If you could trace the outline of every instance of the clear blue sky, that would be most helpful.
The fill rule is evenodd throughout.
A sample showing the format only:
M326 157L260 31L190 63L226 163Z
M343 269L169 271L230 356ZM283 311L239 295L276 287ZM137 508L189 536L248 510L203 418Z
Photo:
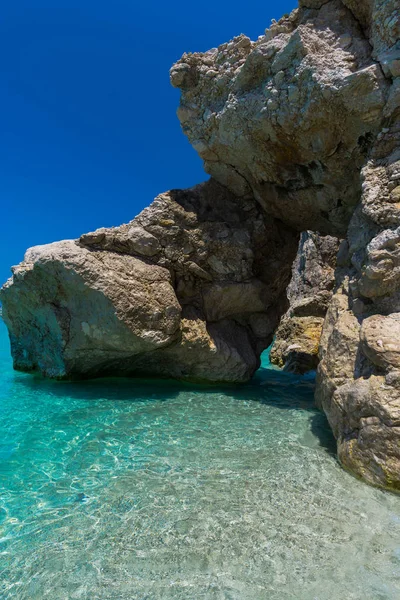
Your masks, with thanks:
M187 187L206 179L201 162L184 137L175 114L180 94L169 85L169 67L186 51L205 51L243 32L255 40L270 23L271 18L278 18L298 5L296 0L259 1L205 0L197 2L171 0L140 2L136 0L14 0L2 4L0 16L0 196L1 200L0 275L1 284L10 276L9 267L21 260L27 247L65 238L74 238L97 227L116 225L130 220L159 193L171 188Z

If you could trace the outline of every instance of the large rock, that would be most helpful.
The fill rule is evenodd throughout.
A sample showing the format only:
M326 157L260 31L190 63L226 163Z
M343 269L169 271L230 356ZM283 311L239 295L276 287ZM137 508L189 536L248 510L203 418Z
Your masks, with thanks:
M206 170L239 196L253 195L265 211L300 231L309 230L346 237L341 247L334 294L324 324L319 352L321 360L316 393L317 401L325 410L338 442L338 455L345 466L371 483L385 487L400 489L400 422L397 417L400 404L400 377L397 365L397 315L400 311L400 19L398 0L300 0L300 8L273 24L255 43L242 36L207 52L184 55L171 70L171 84L181 88L182 94L178 115L185 133L204 161ZM292 316L292 320L283 319L277 345L285 336L290 344L279 349L278 361L282 363L296 350L293 345L308 346L307 353L315 353L318 324L315 315ZM294 368L305 368L301 359Z
M275 340L270 355L271 362L283 368L288 371L302 374L317 368L319 360L318 356L319 344L325 315L332 296L335 281L334 272L336 265L336 257L339 246L339 240L334 237L321 235L308 231L301 234L297 255L292 270L292 278L287 290L287 294L290 305L288 310L282 318L276 333Z
M285 292L290 276L290 266L296 250L297 234L264 214L255 201L250 199L244 203L216 182L211 181L189 190L175 190L161 195L131 223L82 235L79 241L66 241L29 249L22 264L14 268L14 275L1 292L4 319L9 329L15 369L37 371L47 376L57 378L136 374L170 376L186 379L217 381L243 381L249 379L259 365L259 353L269 345L281 314L287 305Z
M108 252L92 251L70 240L42 246L34 247L27 251L24 262L15 268L13 278L4 287L1 293L4 319L9 328L14 365L19 370L38 370L46 376L59 378L82 373L94 375L118 361L142 352L150 352L169 345L179 336L181 312L172 284L170 273L162 267L148 265L133 256Z
M376 142L371 158L363 170L363 193L361 203L354 215L348 231L348 265L338 271L338 288L324 325L320 353L321 360L316 393L317 401L326 413L338 441L338 454L341 461L349 470L373 484L400 491L400 319L399 235L400 215L395 191L400 178L399 125L399 109L389 115L387 122L389 126Z
M171 70L171 83L183 91L178 114L183 130L204 162L205 170L239 196L251 193L268 212L301 231L309 229L330 234L344 234L353 211L360 197L360 171L375 137L380 130L389 82L371 54L371 46L359 22L348 8L338 0L319 2L304 0L306 7L296 10L276 23L254 42L242 35L231 41L207 52L184 55Z
M333 431L338 441L338 456L344 466L357 475L370 483L391 489L400 490L400 348L399 340L400 314L362 316L356 317L351 309L352 297L346 278L333 300L324 325L321 348L321 361L318 374L317 401L326 413Z
M320 351L321 360L316 394L317 400L326 413L338 440L338 456L348 469L369 482L387 488L400 490L400 375L399 370L400 254L400 196L398 192L400 181L400 78L393 78L383 113L385 126L377 137L368 159L361 173L362 189L361 201L352 218L347 235L347 261L337 274L337 291L325 322ZM385 39L391 39L391 31L390 26L378 45L381 51ZM399 20L388 14L387 23L398 26ZM390 2L381 3L381 9L393 6ZM346 335L340 334L347 322Z
M400 312L386 316L378 315L374 315L363 320L360 333L361 347L363 354L376 366L386 370L395 369L400 369Z

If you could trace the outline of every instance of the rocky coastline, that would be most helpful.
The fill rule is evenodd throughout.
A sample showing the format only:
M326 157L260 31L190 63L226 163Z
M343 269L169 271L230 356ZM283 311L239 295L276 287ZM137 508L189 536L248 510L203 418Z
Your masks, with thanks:
M31 248L0 292L15 368L59 379L119 375L149 374L198 381L241 382L249 380L259 366L261 352L277 337L272 354L274 362L298 372L318 367L316 401L327 417L337 441L339 461L352 473L373 485L400 492L400 14L398 0L300 0L299 8L272 25L255 42L243 35L204 53L185 54L171 69L171 84L182 91L178 117L187 137L202 159L210 180L187 190L173 190L159 195L152 204L128 224L84 234L79 238Z

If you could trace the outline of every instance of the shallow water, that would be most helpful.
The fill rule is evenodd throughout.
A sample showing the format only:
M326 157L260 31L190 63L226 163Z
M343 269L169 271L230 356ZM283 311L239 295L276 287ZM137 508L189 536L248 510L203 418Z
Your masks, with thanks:
M262 368L251 384L221 388L197 387L169 382L99 380L77 384L50 382L12 371L4 325L0 322L0 597L5 600L59 599L122 600L184 599L279 600L400 599L400 498L363 485L342 470L334 457L334 443L323 415L312 409L312 382Z

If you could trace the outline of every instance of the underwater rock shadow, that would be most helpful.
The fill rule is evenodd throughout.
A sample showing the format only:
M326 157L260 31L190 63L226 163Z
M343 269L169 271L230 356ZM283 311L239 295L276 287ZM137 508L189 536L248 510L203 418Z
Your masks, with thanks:
M278 408L289 410L304 410L312 413L310 420L310 425L311 433L318 439L320 447L337 460L337 447L336 442L328 421L326 415L316 407L314 399L315 381L315 376L311 375L301 376L286 372L282 370L273 368L260 368L253 380L255 384L258 380L260 388L266 391L259 400L264 404L268 404Z
M197 384L168 379L118 378L100 378L76 382L64 381L52 381L36 375L17 374L15 384L25 387L28 393L44 392L48 395L60 398L67 397L93 402L100 401L148 402L155 401L167 402L181 393L211 394L216 395L226 394L238 401L249 401L269 405L282 410L304 410L311 413L310 424L312 433L318 438L320 445L332 456L336 456L336 443L325 415L314 406L314 383L311 378L295 375L277 369L260 368L251 381L245 384Z
M331 456L335 458L338 462L337 453L337 445L336 440L329 425L328 421L325 415L322 411L317 411L312 417L310 422L311 424L311 432L318 438L320 446Z
M29 393L42 392L58 398L66 397L79 400L90 401L112 401L145 402L151 400L166 401L178 395L182 388L180 382L171 380L124 378L100 378L76 381L59 381L47 379L39 375L18 373L15 380L15 385L23 386Z
M273 369L260 368L250 382L237 384L227 383L203 383L187 382L173 379L133 377L104 377L73 381L60 381L47 379L37 374L15 373L14 385L23 386L29 392L42 392L58 397L67 397L91 401L101 400L138 401L161 400L166 401L184 392L217 395L226 394L238 400L248 400L271 404L283 409L294 409L315 411L313 396L314 385L312 381L308 381L301 377Z
M316 408L314 401L314 382L312 378L295 375L277 369L261 367L256 373L252 380L244 384L207 384L191 383L169 379L117 378L100 378L81 381L52 381L33 374L16 374L15 385L23 386L28 393L43 392L50 396L61 398L66 397L91 402L102 401L100 402L120 401L133 403L155 401L167 402L182 393L195 393L203 395L218 395L225 394L238 401L257 402L285 410L303 410L311 413L310 424L312 434L318 438L320 446L332 456L336 456L336 443L325 415Z

